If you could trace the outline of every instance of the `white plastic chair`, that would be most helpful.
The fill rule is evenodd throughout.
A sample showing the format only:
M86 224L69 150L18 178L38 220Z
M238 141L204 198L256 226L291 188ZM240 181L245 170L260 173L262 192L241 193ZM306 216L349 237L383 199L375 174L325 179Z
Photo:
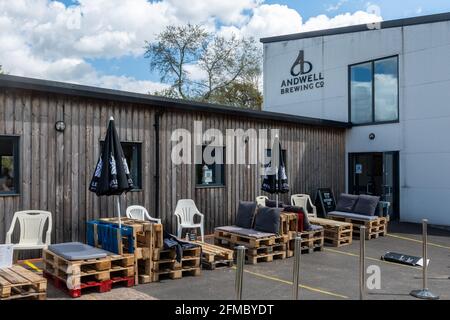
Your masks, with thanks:
M10 228L6 235L6 244L11 244L12 235L17 221L19 222L20 231L19 242L13 245L15 250L45 249L51 244L52 216L50 212L37 210L29 210L23 211L15 212ZM48 220L48 227L45 235L45 239L43 243L44 227Z
M133 206L129 206L126 210L126 216L131 219L135 219L144 221L147 220L152 221L158 224L161 224L161 219L151 217L148 212L144 207L137 205L131 205Z
M317 210L315 206L313 204L309 195L305 194L296 194L291 196L291 205L301 207L305 210L308 216L308 217L312 217L316 218L317 216ZM309 210L311 209L312 211Z
M182 229L200 228L202 242L204 242L204 214L200 213L193 200L189 199L182 199L177 202L177 205L174 214L177 218L177 224L178 222L177 231L177 237L181 239L182 233ZM200 223L195 223L194 220L195 215L200 216Z
M259 196L257 197L256 198L256 202L258 206L262 206L264 207L266 206L266 202L265 201L269 199L267 196Z

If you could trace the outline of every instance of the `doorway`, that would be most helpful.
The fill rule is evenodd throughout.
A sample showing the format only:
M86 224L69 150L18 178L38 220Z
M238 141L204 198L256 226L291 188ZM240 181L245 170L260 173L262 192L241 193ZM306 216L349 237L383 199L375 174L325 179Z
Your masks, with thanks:
M389 214L392 219L399 220L399 154L396 150L395 152L359 153L349 153L349 193L358 195L363 194L379 196L382 201L386 201L391 203Z

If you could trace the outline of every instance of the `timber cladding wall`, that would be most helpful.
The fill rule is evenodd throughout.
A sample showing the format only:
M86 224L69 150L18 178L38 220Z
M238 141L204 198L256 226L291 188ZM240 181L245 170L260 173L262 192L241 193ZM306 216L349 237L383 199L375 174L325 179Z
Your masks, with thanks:
M337 193L344 191L345 177L345 129L285 123L278 121L265 121L233 115L171 109L164 110L155 106L119 102L40 92L0 88L0 135L15 135L20 137L20 196L0 196L0 244L3 242L15 211L26 209L49 210L53 215L53 224L52 242L85 240L85 221L100 217L114 216L114 203L112 198L104 197L99 198L87 189L99 154L100 140L104 138L109 117L114 116L121 141L142 142L142 189L122 197L122 215L127 205L138 204L145 206L154 217L155 209L155 113L163 110L160 119L160 187L159 208L160 216L167 230L174 232L176 228L176 221L173 213L178 199L192 198L205 216L206 231L211 232L215 226L233 224L239 200L254 200L256 196L261 195L259 170L257 165L225 165L225 187L207 188L195 188L195 165L174 165L171 161L171 133L178 128L184 128L193 132L194 120L203 121L203 130L218 128L223 132L227 129L262 129L279 128L282 146L287 152L287 172L292 192L314 194L316 187L331 187ZM65 132L55 131L55 123L61 120L66 123ZM284 194L280 199L287 202L290 196Z

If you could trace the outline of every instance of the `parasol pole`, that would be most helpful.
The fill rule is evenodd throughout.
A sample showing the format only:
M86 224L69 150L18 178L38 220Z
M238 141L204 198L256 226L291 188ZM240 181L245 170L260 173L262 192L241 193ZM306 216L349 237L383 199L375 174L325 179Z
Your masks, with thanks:
M117 195L116 198L117 213L118 217L119 224L119 228L121 228L121 221L120 206L120 195Z

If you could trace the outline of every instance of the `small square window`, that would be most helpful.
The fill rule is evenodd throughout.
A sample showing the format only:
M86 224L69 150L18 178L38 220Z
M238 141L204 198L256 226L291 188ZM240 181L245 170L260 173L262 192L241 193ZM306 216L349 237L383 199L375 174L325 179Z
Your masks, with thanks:
M224 170L225 148L216 146L208 146L208 148L212 148L210 151L206 150L207 146L202 146L202 164L196 164L196 182L197 186L204 187L225 186L224 174ZM218 160L212 163L206 159L203 155L205 154L205 149L207 154L210 154L211 158Z
M9 137L1 136L0 139L0 195L17 194L19 193L19 137Z

